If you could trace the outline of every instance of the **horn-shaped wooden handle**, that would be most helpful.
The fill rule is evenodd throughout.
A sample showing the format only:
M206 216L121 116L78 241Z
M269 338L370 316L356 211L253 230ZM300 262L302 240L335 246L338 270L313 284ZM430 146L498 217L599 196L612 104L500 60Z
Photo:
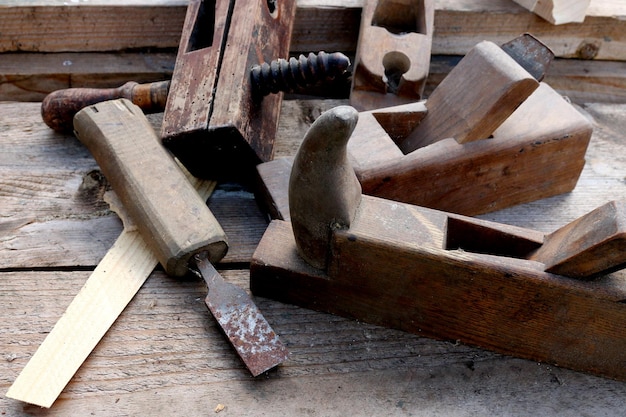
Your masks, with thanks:
M346 146L358 119L358 112L350 106L339 106L325 112L315 121L307 132L296 156L291 173L289 188L289 204L292 213L291 220L299 252L303 259L316 268L325 269L327 264L329 241L332 231L336 229L348 228L355 216L361 200L361 186L348 159Z

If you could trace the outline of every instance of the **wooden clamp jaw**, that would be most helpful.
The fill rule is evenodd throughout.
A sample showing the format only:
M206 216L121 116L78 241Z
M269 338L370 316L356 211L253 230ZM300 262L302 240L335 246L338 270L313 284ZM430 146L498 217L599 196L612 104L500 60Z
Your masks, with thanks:
M193 0L189 3L163 120L161 135L164 143L195 176L207 178L239 177L249 175L257 163L271 159L282 94L274 94L261 99L252 95L249 69L254 65L288 55L295 10L295 1L237 0L217 0L213 2Z
M438 87L427 101L362 112L348 145L348 155L365 194L466 215L477 215L571 191L575 186L585 163L584 157L592 134L592 124L547 84L539 82L499 47L489 42L482 42L470 51ZM275 218L289 219L287 199L289 160L278 159L256 167L265 189L260 194Z
M364 2L362 13L360 31L353 74L353 80L350 98L351 105L362 111L412 102L421 99L429 69L432 38L434 27L434 0L369 0Z
M292 208L292 223L279 220L272 221L253 256L251 267L251 290L257 295L431 337L455 340L503 353L615 378L626 380L626 286L623 272L608 273L626 265L626 202L612 202L549 234L363 195L357 199L358 183L344 179L349 167L328 171L328 163L347 162L340 144L346 142L319 124L344 120L346 133L351 123L349 111L342 107L323 115L312 126L294 162L289 201L306 201ZM352 196L341 203L332 203L337 196ZM340 207L342 212L335 212L329 207Z

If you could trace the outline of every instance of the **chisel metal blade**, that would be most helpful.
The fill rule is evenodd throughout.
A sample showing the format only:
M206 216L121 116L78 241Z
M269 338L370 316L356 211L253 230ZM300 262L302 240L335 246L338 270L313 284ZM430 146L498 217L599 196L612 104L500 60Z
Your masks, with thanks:
M278 337L245 290L224 280L204 254L195 255L196 264L209 289L205 302L207 306L243 362L249 370L253 376L257 376L285 361L288 357L288 351Z

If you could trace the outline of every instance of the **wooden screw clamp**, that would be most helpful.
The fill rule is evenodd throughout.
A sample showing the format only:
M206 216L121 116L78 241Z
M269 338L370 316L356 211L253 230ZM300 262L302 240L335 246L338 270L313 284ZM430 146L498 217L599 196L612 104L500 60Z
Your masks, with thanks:
M619 379L626 380L626 287L622 275L608 273L626 265L626 202L612 202L549 234L363 195L346 158L346 145L358 114L353 108L342 106L326 112L311 126L295 159L290 186L291 222L273 220L253 256L251 267L251 290L257 295L431 337L454 340L507 354Z
M483 41L470 51L426 101L361 112L348 146L349 157L365 194L465 215L476 215L571 191L575 186L585 163L584 157L592 134L592 124L547 84L538 82L497 45ZM257 166L262 183L259 195L274 218L288 219L287 190L291 160L277 159Z
M219 179L225 177L240 177L250 173L258 162L271 160L282 94L271 95L262 99L253 97L249 69L254 65L288 55L296 2L290 1L243 0L218 0L214 2L194 0L189 3L164 114L161 135L164 143L194 175L203 178Z

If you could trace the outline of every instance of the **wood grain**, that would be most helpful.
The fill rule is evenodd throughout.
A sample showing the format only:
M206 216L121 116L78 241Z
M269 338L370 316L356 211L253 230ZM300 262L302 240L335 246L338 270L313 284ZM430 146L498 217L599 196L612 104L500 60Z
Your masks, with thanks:
M251 67L262 62L269 62L288 54L295 13L295 4L291 2L279 3L271 13L266 2L250 1L232 2L221 0L216 3L212 23L210 5L197 1L190 2L185 21L160 132L163 143L195 176L211 179L243 179L252 177L257 162L271 160L282 95L274 94L259 98L255 93L250 72ZM196 34L197 28L206 28L210 42Z
M20 373L6 394L10 398L49 408L80 366L144 283L158 262L154 253L141 237L138 231L130 231L124 230L116 242L98 266L25 367Z
M170 78L174 65L175 54L164 52L146 54L129 52L121 53L74 53L68 52L48 54L36 53L21 53L5 53L0 61L0 99L14 101L42 101L47 94L56 90L75 87L107 88L120 86L128 81L145 82L161 81Z
M590 0L550 0L541 2L534 0L513 0L517 3L540 16L553 24L561 24L577 22L579 23L584 21Z
M292 353L288 363L262 380L251 380L206 312L203 299L207 292L201 280L174 280L158 270L153 273L49 411L0 397L0 411L9 416L39 415L67 416L79 414L150 415L178 414L203 415L222 403L229 414L242 416L300 414L316 416L371 415L440 415L463 416L478 414L487 416L547 414L562 417L578 414L622 416L626 384L529 361L502 356L449 341L437 341L258 298L255 302ZM0 312L0 391L5 392L89 275L121 230L121 224L114 214L98 215L105 203L99 198L91 198L89 209L73 198L85 174L97 167L86 150L72 137L51 133L40 120L38 103L1 103L0 108L0 182L12 171L13 182L0 184L0 210L2 214L0 291L3 308ZM576 188L570 193L480 216L484 218L549 233L611 199L626 195L625 105L589 104L580 109L594 122L594 134L586 156L587 162ZM222 184L211 197L211 209L231 239L230 260L225 259L220 270L227 279L247 288L249 274L245 267L267 224L247 188L233 184ZM277 138L277 153L292 156L309 124L324 110L345 101L321 100L284 100ZM20 218L37 219L38 233L31 232L22 250L12 250L10 244L24 238L24 228L17 227ZM103 221L94 227L94 217ZM160 124L159 114L152 121Z
M188 415L205 415L221 403L228 414L245 416L298 414L340 416L350 413L365 414L435 416L444 411L451 416L465 416L475 413L488 416L521 415L543 412L559 417L569 416L573 412L612 416L620 415L626 390L625 384L536 363L502 356L446 341L436 341L262 299L256 300L264 314L289 345L292 357L279 371L259 380L248 377L207 315L203 300L203 284L197 280L176 281L158 272L153 274L79 371L52 409L47 410L0 398L0 409L9 416L66 416L89 413L125 416L141 414L162 415L181 413ZM82 286L89 272L3 273L3 289L12 302L2 312L0 343L5 353L0 365L0 389L5 390L43 337L64 309L59 306ZM225 278L240 285L247 285L247 272L223 271ZM13 317L30 316L29 325L18 329L11 323ZM38 299L31 297L34 290L40 295Z
M49 0L27 5L13 1L9 6L0 8L0 27L4 28L0 41L0 52L26 51L31 52L86 52L120 50L132 48L176 48L179 43L187 2L183 0L138 0L114 7L104 6L102 1L88 4L67 4L58 0ZM591 59L626 59L626 34L625 27L626 5L618 0L595 0L591 3L584 23L555 26L509 0L446 0L436 2L434 35L432 49L433 54L463 55L477 43L485 39L501 44L528 31L548 44L559 57ZM362 0L298 0L291 50L298 51L318 51L322 45L329 45L328 51L356 51Z
M6 53L0 61L0 101L40 101L52 91L74 87L116 88L130 80L141 82L152 82L171 78L176 53L129 53L120 54L108 53L66 53L50 54L28 53ZM557 59L551 64L545 80L548 84L575 103L626 103L626 62L610 61ZM429 96L433 90L460 60L461 56L448 56L436 55L431 57L429 73L425 88L425 97ZM325 44L323 49L329 49L331 45ZM71 61L72 65L62 65Z
M0 25L3 29L0 39L0 51L59 52L84 51L105 51L144 48L164 48L177 46L171 42L180 37L186 5L184 1L137 1L124 4L111 5L100 2L79 5L66 2L53 1L47 2L13 4L0 8Z
M487 138L538 88L539 83L510 56L497 45L491 42L486 41L476 44L426 100L427 115L414 130L399 142L399 146L405 154L446 138L453 138L461 144Z

